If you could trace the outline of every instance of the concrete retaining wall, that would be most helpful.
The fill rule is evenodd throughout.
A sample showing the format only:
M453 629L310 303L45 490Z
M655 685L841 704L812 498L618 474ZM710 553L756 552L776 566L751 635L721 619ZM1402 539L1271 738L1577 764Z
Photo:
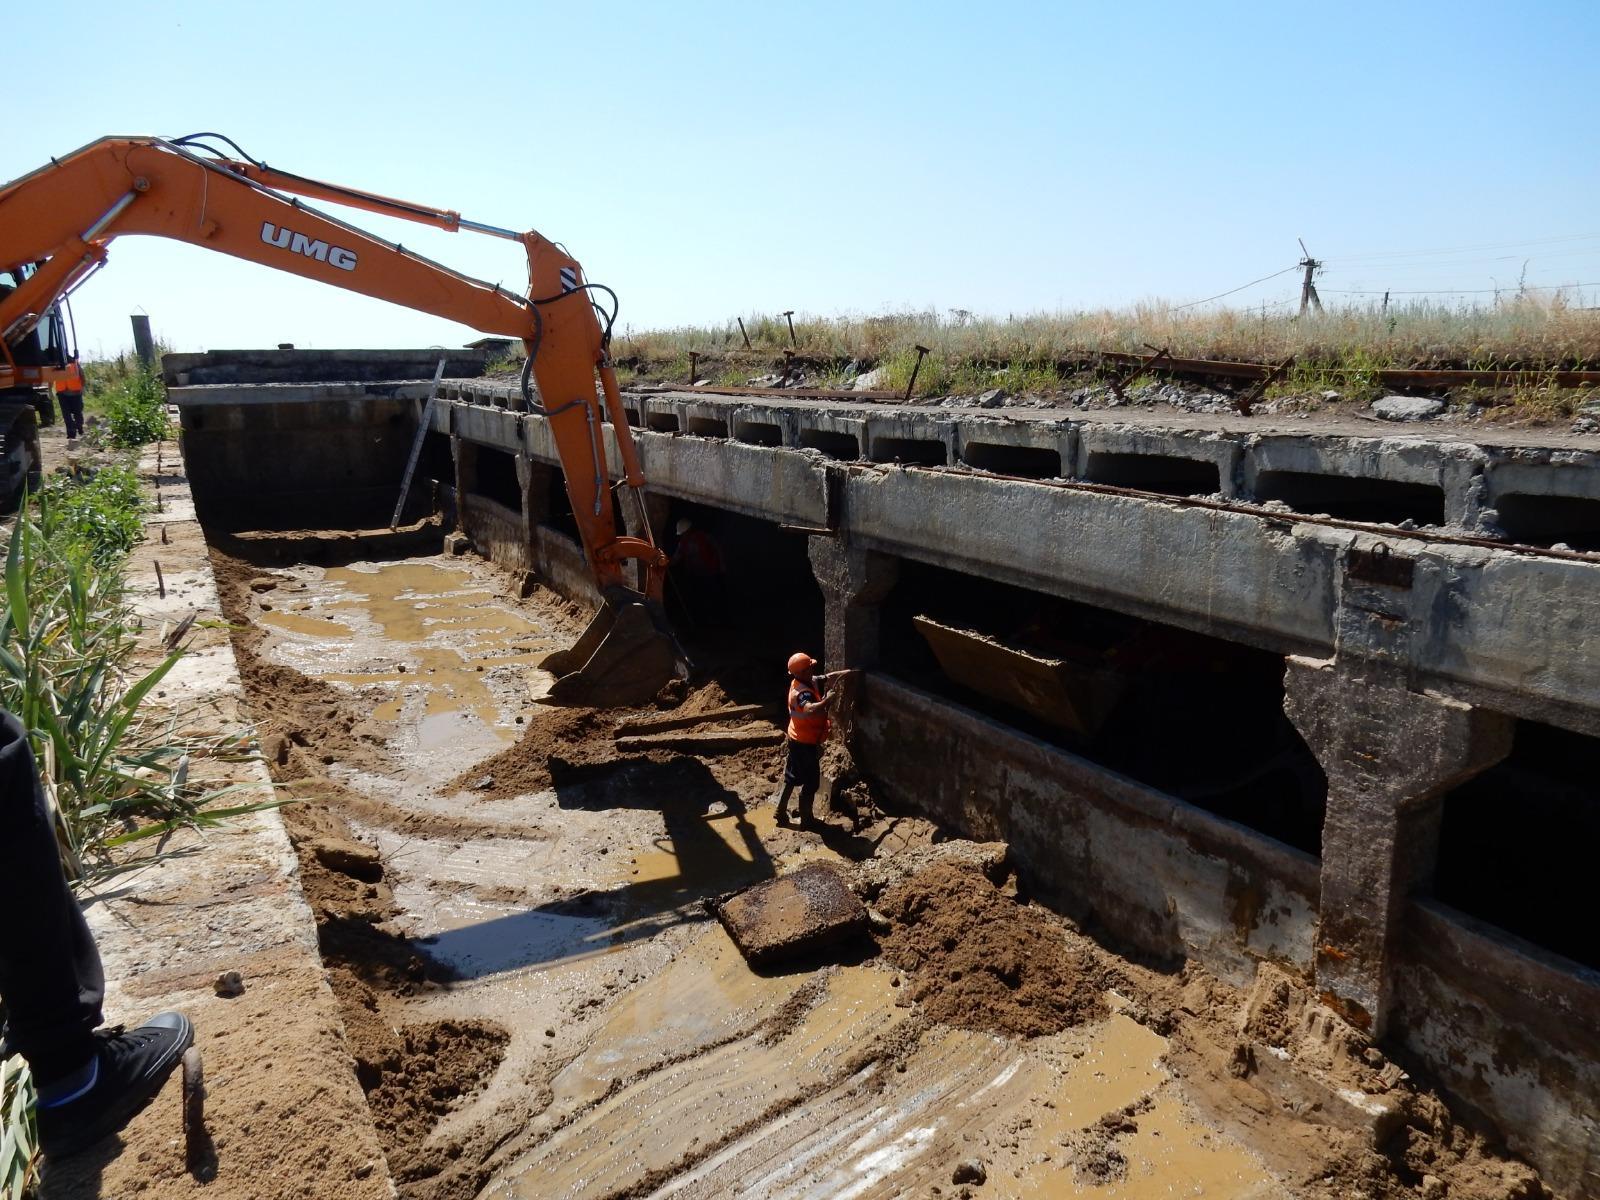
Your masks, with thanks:
M415 432L413 401L404 395L416 387L356 387L331 395L316 385L304 385L307 396L282 393L296 384L265 392L263 398L236 403L217 403L233 389L223 388L198 398L193 393L207 389L175 389L185 401L179 407L182 444L196 498L209 521L254 529L341 527L353 528L388 522ZM427 501L426 489L415 489L413 508Z
M1077 918L1097 924L1148 953L1174 960L1192 957L1235 984L1248 984L1259 961L1270 960L1309 973L1317 915L1317 860L961 707L880 674L869 673L855 720L856 750L861 765L893 799L979 840L1005 839L1031 888Z
M1408 897L1428 890L1423 863L1438 829L1410 819L1419 806L1493 761L1486 734L1510 729L1509 714L1600 736L1600 558L1528 550L1585 530L1600 505L1600 456L1534 444L1537 435L1495 435L1500 441L1280 429L975 412L663 393L623 398L662 519L672 499L813 530L811 558L827 600L830 655L872 666L877 615L899 560L910 559L1186 628L1299 659L1296 722L1329 778L1329 806L1354 822L1355 835L1323 842L1322 862L902 682L869 672L856 724L860 760L891 796L974 837L1007 839L1032 887L1068 911L1155 956L1193 958L1238 984L1269 960L1328 986L1371 991L1372 1033L1399 1045L1489 1115L1563 1193L1596 1194L1592 1097L1600 1091L1600 1002L1593 973ZM515 384L452 380L433 420L465 465L482 445L518 456L519 511L462 487L462 525L482 550L579 598L593 596L578 544L541 523L555 449L544 418L523 412ZM1440 732L1424 780L1407 760L1411 728ZM1361 703L1315 705L1323 673ZM1323 953L1339 939L1353 967L1340 976ZM1504 537L1509 531L1525 548L1465 543L1459 535ZM273 392L241 387L239 408L273 403ZM1392 883L1375 908L1362 882ZM609 433L605 450L613 479L621 466ZM1205 503L1180 498L1196 489L1215 489ZM1306 520L1327 508L1339 521Z
M1458 1096L1480 1109L1505 1133L1511 1148L1539 1165L1551 1186L1572 1197L1600 1195L1600 978L1600 973L1580 969L1439 904L1414 902L1406 917L1405 964L1400 973L1400 1026L1403 1042Z

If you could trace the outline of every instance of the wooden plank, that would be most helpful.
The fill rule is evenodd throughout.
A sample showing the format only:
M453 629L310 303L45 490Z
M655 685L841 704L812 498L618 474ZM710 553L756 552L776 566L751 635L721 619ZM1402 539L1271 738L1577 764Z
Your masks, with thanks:
M619 737L616 742L617 751L624 753L636 753L654 750L668 750L692 754L717 754L734 752L755 747L776 746L784 740L784 731L764 724L735 731L721 732L679 732L633 737Z
M700 724L731 720L747 720L752 718L779 715L779 706L771 704L743 704L697 714L652 718L635 719L619 723L616 732L618 737L652 734L687 728Z

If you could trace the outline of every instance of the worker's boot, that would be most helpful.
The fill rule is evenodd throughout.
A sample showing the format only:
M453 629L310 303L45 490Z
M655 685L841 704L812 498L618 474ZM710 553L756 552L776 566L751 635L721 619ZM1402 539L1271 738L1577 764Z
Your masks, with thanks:
M180 1012L162 1012L132 1031L116 1026L95 1033L95 1055L82 1071L81 1081L61 1095L50 1095L63 1090L59 1081L42 1086L37 1115L41 1147L47 1157L58 1158L80 1152L121 1127L156 1094L193 1039L193 1026Z
M800 828L805 829L815 827L817 823L814 817L814 805L817 789L809 787L801 789L798 806Z
M786 785L778 801L775 821L777 826L785 828L788 824L788 803L793 790L792 785Z

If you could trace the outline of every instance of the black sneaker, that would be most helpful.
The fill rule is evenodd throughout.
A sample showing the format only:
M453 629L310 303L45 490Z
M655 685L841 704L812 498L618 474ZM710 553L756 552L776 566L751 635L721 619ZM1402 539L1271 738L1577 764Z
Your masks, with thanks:
M138 1028L112 1027L96 1032L96 1076L81 1094L63 1103L37 1109L40 1145L46 1157L60 1158L82 1151L127 1123L158 1091L193 1039L193 1025L183 1014L171 1011L160 1013Z

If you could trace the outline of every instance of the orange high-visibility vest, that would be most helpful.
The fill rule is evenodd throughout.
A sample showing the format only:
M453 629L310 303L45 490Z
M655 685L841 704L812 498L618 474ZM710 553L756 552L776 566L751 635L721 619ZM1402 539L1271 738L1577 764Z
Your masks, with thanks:
M824 711L808 711L801 705L820 702L827 695L819 682L804 682L798 679L792 679L788 695L788 722L787 735L789 739L804 744L820 744L826 740L832 725Z
M75 361L68 364L66 369L69 373L67 377L54 382L53 389L58 395L65 392L82 392L84 388L84 380L80 365Z

